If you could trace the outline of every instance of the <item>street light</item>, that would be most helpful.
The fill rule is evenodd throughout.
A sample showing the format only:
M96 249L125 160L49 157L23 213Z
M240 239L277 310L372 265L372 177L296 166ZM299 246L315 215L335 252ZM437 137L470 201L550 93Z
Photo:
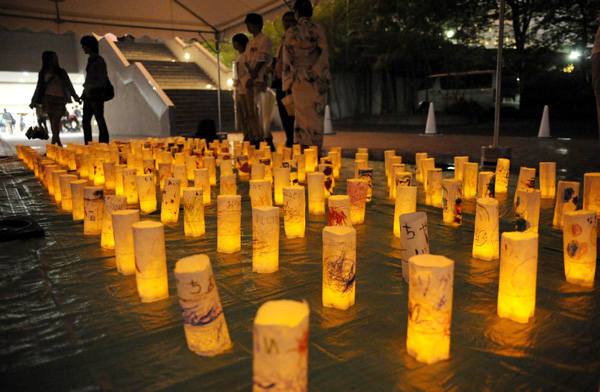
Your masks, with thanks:
M447 38L451 39L455 36L456 32L453 30L449 30L445 32Z
M582 55L580 51L576 50L572 50L569 55L569 59L574 60L578 60L581 56Z

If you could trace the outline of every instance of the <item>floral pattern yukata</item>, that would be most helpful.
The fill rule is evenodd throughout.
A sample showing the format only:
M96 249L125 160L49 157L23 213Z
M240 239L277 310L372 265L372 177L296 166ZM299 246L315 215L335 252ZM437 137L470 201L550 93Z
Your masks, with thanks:
M295 108L294 142L306 146L315 145L321 147L323 142L325 108L328 101L328 90L331 78L329 66L327 42L324 27L314 23L308 17L300 17L297 25L288 29L284 39L283 68L283 91L291 89Z

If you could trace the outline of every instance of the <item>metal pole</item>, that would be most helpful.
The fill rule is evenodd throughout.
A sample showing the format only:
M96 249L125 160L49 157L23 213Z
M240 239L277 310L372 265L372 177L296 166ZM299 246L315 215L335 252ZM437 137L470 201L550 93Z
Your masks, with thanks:
M221 52L220 43L220 34L216 32L215 37L216 37L217 71L218 103L218 132L222 132L222 128L221 107L221 84L220 61L220 50Z
M501 101L501 86L502 64L503 30L504 32L504 0L500 0L499 21L498 47L497 52L496 78L495 105L494 132L493 146L495 147L498 146L499 132L500 107Z

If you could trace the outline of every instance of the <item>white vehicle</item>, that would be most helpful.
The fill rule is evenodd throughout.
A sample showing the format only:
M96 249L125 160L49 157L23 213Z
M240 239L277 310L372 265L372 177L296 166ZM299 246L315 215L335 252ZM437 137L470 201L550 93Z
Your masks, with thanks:
M476 71L457 73L451 73L432 75L425 80L417 91L417 97L418 109L425 109L430 103L434 103L435 109L444 112L458 102L463 101L471 104L476 103L485 111L493 111L495 107L496 83L496 71L492 70ZM503 73L501 83L501 107L519 110L520 106L519 80L515 74Z

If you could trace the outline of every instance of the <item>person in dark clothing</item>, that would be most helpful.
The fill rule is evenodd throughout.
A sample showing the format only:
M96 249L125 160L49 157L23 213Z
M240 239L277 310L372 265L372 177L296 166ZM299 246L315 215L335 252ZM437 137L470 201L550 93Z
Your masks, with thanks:
M91 118L94 116L98 125L99 131L99 142L104 143L109 143L109 135L104 115L104 103L102 91L109 84L106 63L99 53L98 42L94 36L83 36L80 41L83 51L89 56L86 68L86 76L82 96L84 104L82 124L85 144L92 141Z

